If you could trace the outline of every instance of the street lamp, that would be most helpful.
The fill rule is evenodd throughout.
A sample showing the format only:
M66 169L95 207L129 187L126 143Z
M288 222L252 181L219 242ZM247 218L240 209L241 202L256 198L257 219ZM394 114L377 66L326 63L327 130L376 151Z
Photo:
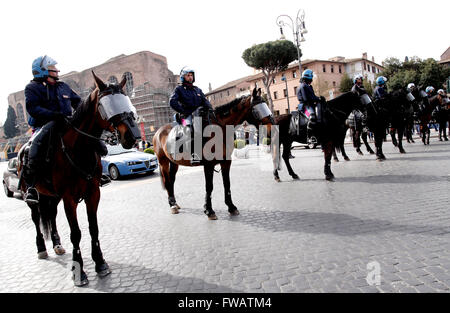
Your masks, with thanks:
M285 82L286 90L287 103L288 107L288 113L290 113L290 108L289 99L288 88L286 76L283 74L282 78L280 79Z
M294 24L294 20L290 16L286 15L281 15L277 17L276 22L280 28L281 36L281 40L286 38L283 33L283 26L287 26L291 28L293 32L293 36L295 41L298 54L299 68L299 76L301 76L301 66L300 43L306 41L303 35L307 33L307 31L305 27L305 23L304 19L305 17L305 13L303 9L299 9Z

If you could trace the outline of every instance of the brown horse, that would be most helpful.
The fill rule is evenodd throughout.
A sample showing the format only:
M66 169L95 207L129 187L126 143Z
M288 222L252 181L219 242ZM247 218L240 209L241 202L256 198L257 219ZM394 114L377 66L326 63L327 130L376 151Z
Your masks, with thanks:
M83 199L86 205L92 248L92 257L95 263L95 269L100 277L106 276L111 272L103 257L98 238L99 234L97 218L97 211L100 198L99 184L102 171L100 156L96 151L95 146L104 130L118 134L121 143L124 148L131 148L139 137L134 119L132 104L122 91L126 81L125 77L119 85L106 84L93 73L96 86L89 96L77 109L71 119L67 119L63 128L54 136L56 140L52 143L51 163L47 171L48 177L41 177L36 185L39 194L55 198L56 204L62 199L64 203L65 214L69 223L71 233L70 237L73 245L72 268L74 283L77 287L88 284L87 274L83 270L83 262L80 249L81 232L77 220L77 206ZM19 152L19 172L23 171L24 151ZM40 214L44 226L50 224L47 219L49 214ZM39 211L43 213L50 207L40 206ZM25 192L26 186L22 183L21 188Z
M210 220L218 219L212 207L211 200L211 196L213 189L213 178L214 168L216 164L220 164L225 192L225 203L231 216L238 215L238 210L232 201L230 187L230 180L231 154L234 148L234 143L227 144L227 128L229 133L229 127L233 128L232 139L234 134L234 127L242 123L246 120L250 122L256 119L267 126L269 135L273 119L271 115L259 114L259 112L270 112L261 97L261 89L257 90L255 88L251 96L241 97L215 109L210 119L211 123L222 130L223 138L215 138L216 136L205 135L202 140L209 141L216 139L222 144L223 153L212 158L209 157L205 158L205 149L203 149L203 156L200 165L204 167L204 172L206 184L206 195L205 199L204 212ZM179 160L174 158L168 150L167 144L169 134L172 128L172 124L168 124L158 129L153 139L154 150L159 162L162 183L168 194L168 200L172 214L178 214L180 208L175 199L174 192L174 184L176 175L179 165L188 166L192 166L189 158ZM257 114L257 118L253 116L253 113Z

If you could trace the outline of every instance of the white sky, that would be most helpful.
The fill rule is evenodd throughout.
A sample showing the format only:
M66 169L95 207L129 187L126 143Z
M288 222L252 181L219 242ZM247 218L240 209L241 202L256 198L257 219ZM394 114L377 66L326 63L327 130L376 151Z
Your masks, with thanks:
M352 0L315 0L303 1L281 0L230 0L226 1L204 0L181 1L177 0L156 1L134 0L119 1L115 0L37 1L14 0L2 1L0 15L1 68L0 77L0 125L6 120L7 98L9 94L23 89L32 78L31 63L36 57L46 54L57 60L61 74L82 70L102 63L110 58L123 53L128 55L145 49L166 56L170 70L177 74L183 66L188 65L196 70L196 83L206 94L209 82L216 88L230 81L253 73L241 57L244 50L252 45L278 39L280 35L276 22L277 15L286 14L295 17L299 9L304 9L307 33L301 47L303 52L302 60L310 58L327 59L334 56L360 57L364 51L378 63L390 56L403 60L406 55L439 60L440 56L450 45L449 24L450 1L434 0L420 1L376 0L372 1ZM284 29L287 39L293 40L291 29Z

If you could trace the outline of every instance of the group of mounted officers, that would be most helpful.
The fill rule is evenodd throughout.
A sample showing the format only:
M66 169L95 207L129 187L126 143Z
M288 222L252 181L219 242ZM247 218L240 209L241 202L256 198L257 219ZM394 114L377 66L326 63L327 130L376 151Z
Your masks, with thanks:
M33 79L25 88L26 109L30 117L28 122L32 129L34 135L28 158L29 159L24 179L28 187L24 200L28 203L36 203L38 199L38 194L35 187L39 166L45 156L46 143L51 132L56 126L72 114L73 110L79 106L81 99L68 85L60 81L58 75L59 71L56 67L57 61L47 56L41 56L33 61L32 66ZM193 128L192 114L199 106L212 111L212 106L200 88L194 85L195 79L195 70L184 67L180 73L181 85L177 86L170 97L170 105L179 115L177 121L183 120L183 125ZM317 143L317 129L322 121L321 110L316 110L319 105L325 102L325 97L317 97L314 92L312 84L314 74L312 70L307 69L302 73L300 85L297 92L297 97L299 101L298 110L308 117L307 134L309 143ZM376 79L376 86L372 96L375 103L379 101L384 101L388 95L385 77L381 76ZM433 96L435 89L431 86L426 87L425 94L421 94L414 83L409 83L406 89L406 93L414 95L411 99L419 99L423 101ZM359 96L363 96L368 94L363 85L363 76L359 74L353 78L354 84L351 91ZM99 141L96 149L101 155L105 155L107 151L103 142ZM199 162L201 157L192 152L191 163L195 164ZM103 174L101 185L108 184L109 178ZM439 135L443 134L444 140L448 140L445 129L440 130ZM363 126L366 122L366 112L362 108ZM442 88L436 92L443 97L447 96ZM446 106L433 109L436 111L447 110ZM406 132L410 137L411 128Z

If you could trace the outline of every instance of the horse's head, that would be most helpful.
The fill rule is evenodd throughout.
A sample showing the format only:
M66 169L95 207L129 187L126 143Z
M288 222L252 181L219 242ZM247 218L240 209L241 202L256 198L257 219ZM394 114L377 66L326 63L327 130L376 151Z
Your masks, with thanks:
M125 76L119 84L106 84L92 71L98 90L97 94L98 114L98 121L102 128L113 132L117 130L121 145L126 149L132 148L137 140L140 139L140 132L136 123L137 117L137 113L128 96L123 92L123 88L127 82ZM93 94L91 94L91 101L96 101L92 98Z
M268 107L264 100L261 96L261 89L254 88L252 94L250 98L246 103L249 109L245 116L245 120L250 124L257 126L262 125L260 124L267 125L271 125L275 123L273 117L272 113Z

